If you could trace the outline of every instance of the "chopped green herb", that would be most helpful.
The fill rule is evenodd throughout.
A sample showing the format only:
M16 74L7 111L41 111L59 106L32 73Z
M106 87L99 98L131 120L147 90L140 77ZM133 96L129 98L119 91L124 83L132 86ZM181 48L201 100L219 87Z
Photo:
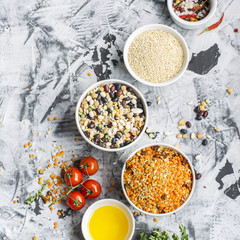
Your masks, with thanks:
M163 231L162 233L157 229L158 230L153 230L152 234L148 237L147 236L145 233L141 233L139 236L139 240L171 240L171 239L166 231ZM186 232L186 228L184 226L180 225L179 224L179 228L181 233L181 240L188 240L188 234ZM172 239L175 240L179 240L179 236L175 233L172 235Z
M188 234L186 233L186 229L183 225L179 225L179 226L181 233L181 240L188 240Z
M24 202L30 205L36 200L38 200L40 195L41 195L44 190L48 184L46 181L45 181L43 185L42 184L42 188L33 196L31 196Z

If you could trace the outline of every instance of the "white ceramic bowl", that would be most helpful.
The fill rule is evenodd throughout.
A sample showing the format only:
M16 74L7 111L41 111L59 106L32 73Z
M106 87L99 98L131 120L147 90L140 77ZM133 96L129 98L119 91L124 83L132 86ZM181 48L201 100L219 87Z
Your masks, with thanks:
M181 78L187 68L189 60L189 52L187 44L183 37L175 30L172 28L165 25L159 24L150 24L139 28L132 33L127 40L124 47L123 58L124 56L124 62L127 69L132 76L137 80L144 84L151 86L165 86L170 84L176 81ZM149 30L162 30L167 32L171 34L177 38L181 44L184 52L184 61L181 70L172 78L165 82L155 83L149 82L137 76L137 75L132 69L129 63L128 58L128 51L131 44L134 39L140 34Z
M145 99L139 90L135 87L129 83L125 81L115 79L112 79L108 80L104 80L96 83L87 88L81 96L78 101L75 112L75 118L77 127L81 135L86 141L97 149L109 152L114 152L121 151L125 150L130 147L138 141L145 131L148 121L148 107L146 103ZM78 112L78 110L80 106L83 99L84 99L88 92L102 84L109 84L111 83L118 83L123 84L132 88L137 97L141 99L143 105L145 116L145 124L141 132L135 140L129 144L123 147L117 148L106 148L99 146L88 139L85 135L81 128L81 126L79 122L80 118Z
M210 10L207 16L201 20L196 22L189 22L184 20L177 16L173 9L172 5L172 1L174 0L167 0L167 4L170 15L173 21L178 25L183 28L188 29L196 29L205 26L209 20L213 17L216 11L217 5L217 0L210 0Z
M154 144L148 144L141 147L132 153L126 161L124 165L122 170L121 181L122 189L125 196L128 201L136 210L148 215L150 215L156 217L170 215L177 212L185 207L191 198L193 194L195 187L195 173L192 165L190 161L186 155L183 152L176 148L170 145L163 143L156 143ZM132 157L139 151L142 149L151 146L160 146L170 148L178 152L183 155L186 160L187 160L192 172L193 179L192 180L192 189L190 194L186 201L178 208L175 210L167 213L155 214L147 212L139 208L134 204L132 202L129 198L126 192L123 181L124 177L124 173L126 165L126 162Z
M127 218L129 223L129 230L125 240L131 240L133 236L135 229L135 222L132 214L128 207L119 201L112 199L104 199L96 202L89 207L84 214L81 225L82 231L83 237L84 235L85 240L93 240L89 232L89 228L88 225L94 211L101 207L106 206L113 206L118 208L123 211Z

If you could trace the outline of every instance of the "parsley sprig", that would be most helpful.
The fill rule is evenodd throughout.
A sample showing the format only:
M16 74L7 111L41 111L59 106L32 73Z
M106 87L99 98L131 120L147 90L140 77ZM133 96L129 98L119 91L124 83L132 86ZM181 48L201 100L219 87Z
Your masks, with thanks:
M148 237L147 236L145 233L141 233L139 236L139 240L171 240L171 239L166 231L161 232L160 233L158 229L157 230L153 230L152 234ZM179 225L179 227L181 234L181 239L175 232L172 236L172 239L175 240L189 240L187 232L186 234L186 229L183 225Z
M77 206L81 204L82 204L78 199L76 200L72 199L69 195L73 190L77 188L83 186L84 188L83 183L86 182L90 177L87 168L90 165L86 164L85 165L81 165L80 168L85 168L87 174L87 178L79 184L73 187L72 184L71 179L72 175L72 171L69 172L71 173L67 173L67 177L69 180L71 186L67 193L56 199L49 205L49 208L54 204L60 200L68 196L74 201L74 205ZM45 181L41 189L33 196L31 196L24 202L30 205L36 200L38 200L44 190L49 183ZM88 195L92 195L93 193L92 189L88 189L87 194Z
M27 204L31 204L36 200L38 200L40 196L48 184L49 183L45 181L43 185L42 184L42 188L33 196L31 196L25 201Z

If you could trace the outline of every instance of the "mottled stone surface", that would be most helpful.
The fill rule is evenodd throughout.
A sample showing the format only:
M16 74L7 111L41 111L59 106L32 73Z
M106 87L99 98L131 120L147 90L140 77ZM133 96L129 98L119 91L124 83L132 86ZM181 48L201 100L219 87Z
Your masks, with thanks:
M136 0L108 1L93 0L89 1L63 0L42 1L34 0L0 0L0 123L0 190L0 239L10 239L29 240L36 235L39 240L82 239L80 226L82 216L86 208L78 212L73 212L66 207L64 203L54 206L52 213L41 199L30 206L23 204L27 197L40 188L36 168L47 166L52 154L56 153L56 144L62 145L66 154L65 159L69 161L73 150L77 158L90 154L99 160L100 170L93 178L101 182L103 190L100 198L112 198L120 200L130 206L121 195L120 178L122 166L129 153L142 144L155 141L168 143L173 145L179 143L181 148L189 157L197 172L202 173L202 178L197 181L195 193L187 207L176 214L160 218L156 224L150 216L136 216L136 232L134 240L141 231L151 232L154 227L171 232L178 231L178 224L186 225L191 239L198 240L240 240L240 214L239 210L240 198L240 133L240 94L239 72L240 56L240 34L234 33L234 28L240 28L240 5L238 0L219 0L217 12L210 23L215 23L225 11L223 23L214 31L197 36L202 29L194 30L185 30L174 24L169 15L165 2L161 1ZM130 150L123 153L105 153L91 147L80 137L75 125L74 114L76 102L84 90L93 83L108 78L125 80L135 85L152 104L149 108L150 119L149 126L156 135L156 139L151 139L145 134L140 142ZM160 23L168 25L179 31L185 38L189 46L191 61L185 74L177 83L161 88L153 88L139 83L128 74L123 62L122 53L124 44L128 36L137 28L150 23ZM191 131L203 133L212 137L207 147L202 146L200 140L177 140L175 136L178 132L177 123L181 119L190 120L193 124ZM208 119L200 122L194 120L193 106L188 106L187 102L192 101L194 106L206 97L210 99ZM59 169L50 168L43 176L45 180L52 172L59 173ZM33 147L26 149L22 146L29 141L33 142ZM225 92L228 86L234 90L231 96ZM111 181L116 184L112 192L108 191ZM54 221L59 221L59 230L54 230ZM58 116L57 120L47 121L48 116ZM169 137L163 135L164 129L172 133ZM57 214L59 208L65 212L60 218ZM203 157L198 161L193 157L199 153ZM158 105L156 99L160 95L162 102ZM29 153L37 156L30 160ZM91 77L87 76L88 71L93 73ZM214 127L219 127L219 132L214 131ZM89 200L87 206L95 201ZM78 142L73 140L79 138Z

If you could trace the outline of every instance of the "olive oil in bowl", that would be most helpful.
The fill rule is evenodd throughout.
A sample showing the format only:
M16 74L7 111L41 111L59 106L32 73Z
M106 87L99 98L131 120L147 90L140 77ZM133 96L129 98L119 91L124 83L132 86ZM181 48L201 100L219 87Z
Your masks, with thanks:
M93 240L125 240L129 230L129 223L127 217L123 211L117 207L113 206L102 206L94 211L91 217L88 225L90 234Z

